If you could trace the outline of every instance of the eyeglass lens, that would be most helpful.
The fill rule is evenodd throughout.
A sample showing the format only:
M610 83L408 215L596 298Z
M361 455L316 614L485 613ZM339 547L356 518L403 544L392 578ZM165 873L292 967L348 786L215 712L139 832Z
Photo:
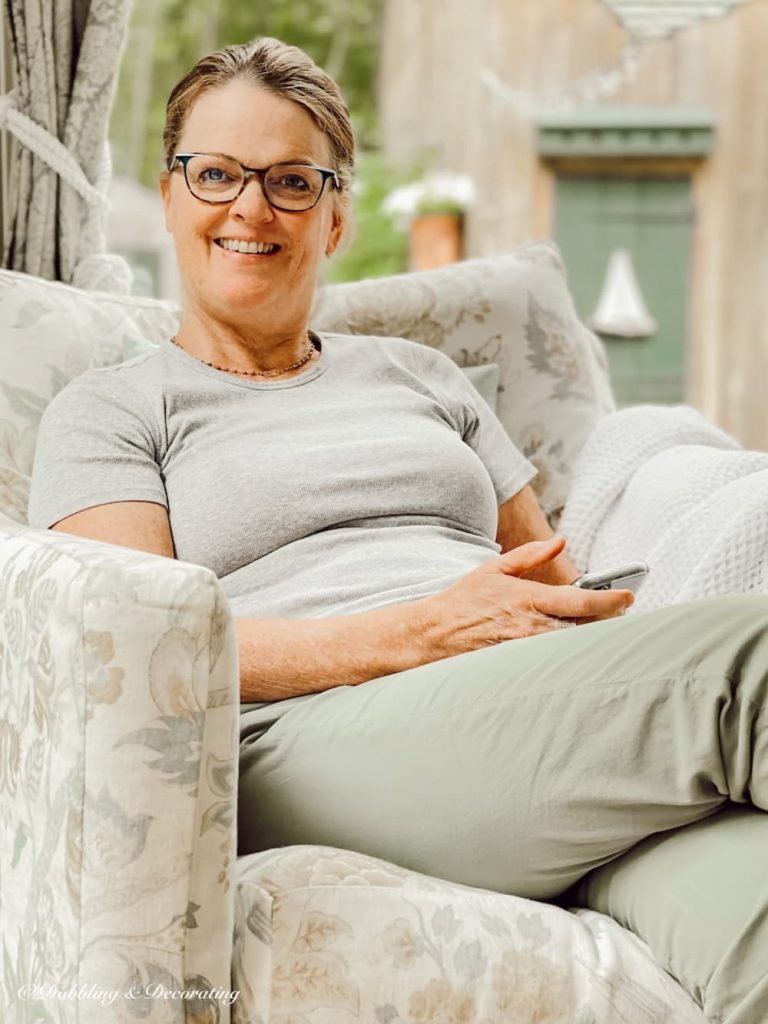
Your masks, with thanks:
M283 209L296 210L308 209L316 203L323 189L324 175L318 170L299 164L279 164L269 168L264 177L264 189L268 199L272 204ZM187 162L186 175L190 191L199 198L210 201L225 202L233 200L240 192L244 177L243 169L237 161L216 155L196 155Z

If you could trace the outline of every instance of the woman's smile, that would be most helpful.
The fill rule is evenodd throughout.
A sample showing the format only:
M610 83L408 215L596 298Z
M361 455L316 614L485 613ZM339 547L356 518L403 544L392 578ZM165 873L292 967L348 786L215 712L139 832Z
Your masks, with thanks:
M236 238L221 237L214 240L214 244L224 258L242 263L261 263L278 254L282 251L282 246L274 242L249 240Z

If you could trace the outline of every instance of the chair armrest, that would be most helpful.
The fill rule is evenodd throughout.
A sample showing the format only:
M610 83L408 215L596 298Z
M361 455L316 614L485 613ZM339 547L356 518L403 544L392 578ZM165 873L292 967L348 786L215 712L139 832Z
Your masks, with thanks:
M0 900L6 1005L16 1008L15 1020L32 1020L37 1002L57 1021L100 1022L105 1019L184 1020L178 1000L134 1000L129 1008L113 1005L131 985L161 984L166 989L229 989L233 920L231 873L236 857L236 791L239 706L239 678L236 634L228 603L213 572L205 568L120 547L21 526L4 517L0 523L0 576L3 588L0 627ZM18 995L21 985L48 983L70 996ZM229 1007L219 997L216 1001L221 1024L230 1020ZM206 999L185 1009L204 1008Z

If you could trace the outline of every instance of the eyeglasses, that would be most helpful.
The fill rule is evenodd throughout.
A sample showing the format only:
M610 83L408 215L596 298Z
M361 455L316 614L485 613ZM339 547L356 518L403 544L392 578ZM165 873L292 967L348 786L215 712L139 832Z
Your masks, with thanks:
M176 153L169 168L171 172L179 166L183 167L186 184L193 196L206 203L228 203L234 201L242 192L251 177L257 177L265 197L271 206L280 210L298 212L313 208L322 196L326 182L330 179L334 188L341 190L336 171L304 163L279 163L263 169L249 168L233 158L224 154Z

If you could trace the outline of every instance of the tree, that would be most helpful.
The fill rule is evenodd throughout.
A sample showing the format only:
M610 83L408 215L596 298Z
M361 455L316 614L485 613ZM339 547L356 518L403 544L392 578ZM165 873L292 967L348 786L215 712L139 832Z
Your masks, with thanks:
M382 0L271 0L265 2L206 0L135 0L110 131L115 172L135 177L150 187L155 187L162 160L162 133L167 97L173 86L202 55L218 47L266 35L278 37L305 50L338 81L346 97L361 149L374 148L377 140L375 100L375 87Z

